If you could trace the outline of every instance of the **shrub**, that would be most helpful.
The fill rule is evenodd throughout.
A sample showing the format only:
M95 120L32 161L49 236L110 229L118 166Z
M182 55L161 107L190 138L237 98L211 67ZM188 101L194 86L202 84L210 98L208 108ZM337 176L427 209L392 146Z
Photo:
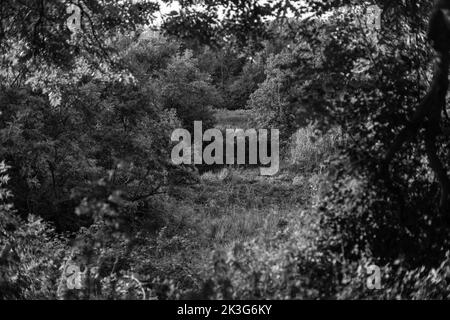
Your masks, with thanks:
M0 299L51 299L56 297L57 282L59 275L58 268L62 261L67 247L67 241L56 233L52 227L41 219L30 215L25 222L17 217L15 211L9 201L12 195L5 186L9 179L6 173L7 167L3 161L0 165L0 282Z
M202 121L204 128L212 127L214 120L213 107L220 106L220 95L212 84L209 75L201 72L196 65L196 61L192 56L192 52L186 51L185 53L173 57L167 67L162 73L160 81L160 86L162 103L165 109L175 109L185 128L193 129L193 125L194 121Z
M300 172L309 172L324 168L324 162L327 158L337 154L344 145L345 141L340 128L335 128L325 133L320 132L314 125L311 124L306 127L297 130L292 137L289 149L288 161L291 166Z

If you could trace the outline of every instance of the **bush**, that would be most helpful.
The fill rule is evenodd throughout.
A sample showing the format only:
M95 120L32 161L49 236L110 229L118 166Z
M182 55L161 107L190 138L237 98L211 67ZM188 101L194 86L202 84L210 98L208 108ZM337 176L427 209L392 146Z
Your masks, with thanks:
M291 166L300 172L307 172L316 171L325 167L324 163L326 159L338 153L340 149L344 146L345 142L342 131L338 128L333 129L326 133L321 132L313 125L311 124L306 127L297 130L292 137L289 149L288 161Z
M219 106L221 105L219 93L211 83L209 75L200 72L196 65L196 61L192 56L191 52L187 51L183 54L179 55L173 57L167 67L162 73L160 81L160 85L162 104L165 109L174 109L181 120L184 127L193 130L194 121L202 121L204 128L212 127L214 123L214 116L212 108Z
M17 217L15 211L9 201L12 195L5 186L9 179L5 172L7 168L3 161L0 165L0 282L0 299L51 299L56 297L57 282L59 275L58 269L64 257L68 242L63 237L58 235L50 225L39 218L30 215L25 222Z

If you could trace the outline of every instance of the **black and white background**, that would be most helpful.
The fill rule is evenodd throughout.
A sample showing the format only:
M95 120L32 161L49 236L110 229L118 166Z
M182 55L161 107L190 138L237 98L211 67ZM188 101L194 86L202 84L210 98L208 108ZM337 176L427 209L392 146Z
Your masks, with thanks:
M9 300L225 300L229 302L210 305L211 310L224 308L235 316L264 316L272 300L442 300L450 296L450 123L448 102L450 50L450 1L408 0L397 1L289 0L1 0L0 9L0 299ZM209 304L185 303L170 307L174 315L204 316ZM274 144L250 133L267 130ZM228 133L240 129L244 137L225 141ZM182 150L183 164L174 160L174 152ZM276 167L272 175L261 174L261 168ZM282 309L281 305L273 304L273 313ZM200 151L200 161L189 161ZM196 151L194 141L201 141Z

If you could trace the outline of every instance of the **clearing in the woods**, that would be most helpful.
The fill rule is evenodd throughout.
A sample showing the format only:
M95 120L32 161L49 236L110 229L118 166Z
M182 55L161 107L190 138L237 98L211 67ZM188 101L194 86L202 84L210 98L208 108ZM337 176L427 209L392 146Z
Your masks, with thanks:
M171 201L169 205L173 214L171 219L175 220L162 230L153 242L150 250L146 249L139 253L140 257L150 254L149 258L152 262L152 267L160 270L162 274L167 275L167 270L173 270L172 277L182 281L187 288L195 282L195 275L200 273L206 261L210 260L215 250L228 249L240 243L247 243L258 239L274 237L288 226L295 223L296 227L303 226L305 241L312 236L311 219L304 216L305 209L311 205L311 196L315 191L309 175L302 175L284 159L277 175L269 177L261 176L258 168L229 167L219 170L202 173L199 182L188 186L180 186L171 191ZM246 110L226 111L221 110L217 114L217 127L222 128L246 128L250 115Z

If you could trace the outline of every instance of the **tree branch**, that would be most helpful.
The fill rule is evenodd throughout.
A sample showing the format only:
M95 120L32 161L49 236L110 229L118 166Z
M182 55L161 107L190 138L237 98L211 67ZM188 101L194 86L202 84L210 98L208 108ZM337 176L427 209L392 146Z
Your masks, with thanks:
M448 204L450 192L450 180L447 174L447 170L446 169L439 158L438 154L438 150L436 146L436 139L438 135L436 128L436 124L431 124L426 127L425 136L425 141L426 151L429 161L430 166L439 182L441 191L440 202L440 209L444 212L448 208Z
M448 206L450 191L450 181L446 169L439 158L436 143L437 136L444 133L440 127L444 110L446 110L446 98L449 86L448 73L449 73L450 59L448 44L442 44L434 45L437 52L437 56L434 63L434 70L433 79L429 90L424 98L417 108L412 119L406 126L397 136L391 146L388 150L381 164L381 173L388 181L390 180L389 165L396 153L400 150L404 143L416 137L421 127L425 127L425 142L426 152L429 160L429 164L439 182L441 191L440 208L442 212L448 211ZM438 31L448 35L449 30L438 30Z

